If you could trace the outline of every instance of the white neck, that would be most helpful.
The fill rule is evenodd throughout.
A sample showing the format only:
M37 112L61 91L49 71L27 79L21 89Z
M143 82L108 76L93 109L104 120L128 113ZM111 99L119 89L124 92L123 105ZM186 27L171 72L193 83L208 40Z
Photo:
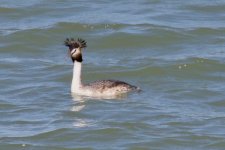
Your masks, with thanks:
M72 83L71 88L71 92L78 93L80 88L82 87L81 77L82 63L75 60L74 62L73 73Z

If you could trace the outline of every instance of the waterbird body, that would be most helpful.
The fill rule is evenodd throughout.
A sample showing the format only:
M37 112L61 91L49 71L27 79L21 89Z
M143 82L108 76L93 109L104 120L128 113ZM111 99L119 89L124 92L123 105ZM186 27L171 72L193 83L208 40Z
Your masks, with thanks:
M69 47L69 50L71 58L74 64L73 71L73 75L71 87L71 92L79 95L90 96L94 97L115 96L119 95L133 91L138 91L139 89L138 87L134 86L122 81L116 80L103 80L97 81L87 84L83 84L82 81L82 74L81 76L82 70L82 60L83 62L82 53L82 49L86 47L86 41L82 39L80 39L74 40L72 37L71 39L67 39L64 43L65 45Z

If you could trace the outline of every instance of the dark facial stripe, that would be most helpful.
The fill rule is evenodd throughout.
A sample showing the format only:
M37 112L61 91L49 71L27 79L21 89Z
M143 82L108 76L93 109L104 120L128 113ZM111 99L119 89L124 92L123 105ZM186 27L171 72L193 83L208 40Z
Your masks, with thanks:
M71 52L71 57L76 51L75 49L72 54Z

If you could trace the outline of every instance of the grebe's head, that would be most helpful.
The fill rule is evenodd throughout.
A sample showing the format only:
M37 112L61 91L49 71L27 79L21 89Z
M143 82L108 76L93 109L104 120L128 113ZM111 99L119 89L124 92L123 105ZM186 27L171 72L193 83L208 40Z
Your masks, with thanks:
M73 39L75 38L67 38L64 42L65 46L68 46L69 47L69 51L71 58L74 63L75 59L76 61L81 62L83 61L82 56L82 48L83 48L87 47L86 42L86 41L80 38L79 38L76 40Z

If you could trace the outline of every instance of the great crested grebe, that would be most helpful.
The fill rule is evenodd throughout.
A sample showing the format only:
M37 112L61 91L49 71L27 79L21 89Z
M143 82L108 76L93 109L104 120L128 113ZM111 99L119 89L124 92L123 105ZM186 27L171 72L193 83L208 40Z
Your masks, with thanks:
M82 49L86 47L86 41L82 39L78 38L77 40L67 38L64 42L65 46L69 46L69 52L72 60L74 64L73 69L73 75L71 88L71 92L75 94L86 96L96 97L113 96L119 95L133 91L138 91L141 90L137 87L129 84L122 81L114 80L103 80L97 81L87 84L83 84L81 80L82 62L83 61L82 56Z

